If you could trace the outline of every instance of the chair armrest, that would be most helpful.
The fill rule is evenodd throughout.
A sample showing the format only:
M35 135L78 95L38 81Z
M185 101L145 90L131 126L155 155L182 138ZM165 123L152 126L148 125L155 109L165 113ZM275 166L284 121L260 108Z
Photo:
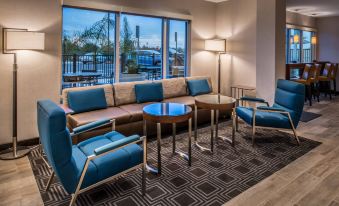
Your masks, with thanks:
M71 136L77 135L88 131L93 130L106 125L114 123L115 120L113 119L104 119L100 120L87 124L74 128L72 134L71 132Z
M268 105L269 105L268 102L261 98L253 97L248 97L244 96L246 97L242 97L241 96L240 101L246 101L253 102L264 103Z
M289 112L284 109L277 108L265 106L260 106L256 108L258 109L257 110L269 111L282 112Z
M105 153L119 148L122 147L126 146L132 143L136 143L144 139L138 135L133 135L128 137L127 137L113 142L95 149L94 152L94 153L96 156L101 155Z

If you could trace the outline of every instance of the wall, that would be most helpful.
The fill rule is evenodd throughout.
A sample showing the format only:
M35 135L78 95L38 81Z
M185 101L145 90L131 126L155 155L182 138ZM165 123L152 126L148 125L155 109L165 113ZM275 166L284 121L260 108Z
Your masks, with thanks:
M222 56L222 70L221 74L222 78L222 92L226 94L230 94L230 86L236 84L252 86L256 87L256 14L256 0L230 0L230 1L219 3L217 9L217 15L216 19L217 24L216 31L218 38L227 38L227 54Z
M339 63L339 27L337 26L339 21L339 17L323 17L321 18L317 18L318 38L318 50L319 60L322 61L331 61L329 62ZM339 82L339 73L337 76L337 82ZM339 91L339 86L337 86L337 91Z
M300 26L310 27L315 28L316 26L316 18L300 14L293 12L287 11L286 14L286 23L289 24Z
M19 102L18 109L19 118L18 125L18 139L20 140L33 138L38 136L36 124L36 102L38 99L49 98L56 102L59 100L61 72L61 4L59 0L48 1L44 0L13 0L11 1L2 1L0 9L0 25L6 27L11 27L26 28L32 30L41 31L46 33L46 50L42 52L19 52L18 58L19 72L18 101ZM192 75L206 75L210 76L215 80L216 65L215 54L202 51L203 47L203 39L215 38L215 20L216 4L199 0L175 0L171 1L143 0L141 4L139 0L100 0L99 2L118 5L133 6L137 5L141 8L152 9L189 14L193 15L192 30L192 54L191 71ZM0 102L0 144L11 142L12 82L12 66L13 56L0 54L0 91L1 95Z

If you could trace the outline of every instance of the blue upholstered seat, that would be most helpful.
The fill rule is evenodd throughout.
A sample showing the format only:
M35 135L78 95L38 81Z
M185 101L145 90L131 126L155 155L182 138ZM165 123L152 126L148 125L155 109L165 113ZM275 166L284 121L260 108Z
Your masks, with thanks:
M65 112L54 103L48 100L38 101L38 128L42 144L48 160L58 178L68 193L74 193L78 183L88 156L95 155L94 150L127 137L115 131L99 136L94 137L78 144L79 145L72 145L70 133L66 126L66 119ZM135 166L143 163L143 148L136 144L130 144L110 153L99 157L90 161L89 165L82 184L80 188L84 188L117 174Z
M298 125L303 110L305 95L305 86L301 84L292 81L284 80L278 80L277 85L275 96L275 101L272 107L258 107L255 112L255 126L253 122L254 109L246 107L236 107L236 115L252 126L267 127L271 128L288 129L292 129L298 142L299 142L295 129ZM260 103L266 103L264 100L255 98L244 98L240 100L246 101L250 101ZM253 144L254 140L255 128L254 127L253 136ZM289 116L290 114L291 122Z

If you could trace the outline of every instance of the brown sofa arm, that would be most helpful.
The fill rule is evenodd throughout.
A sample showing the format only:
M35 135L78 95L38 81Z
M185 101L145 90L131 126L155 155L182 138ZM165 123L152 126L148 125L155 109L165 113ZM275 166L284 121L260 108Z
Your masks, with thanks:
M66 115L71 114L75 113L74 112L72 109L63 104L59 104L58 106L62 109L63 109Z

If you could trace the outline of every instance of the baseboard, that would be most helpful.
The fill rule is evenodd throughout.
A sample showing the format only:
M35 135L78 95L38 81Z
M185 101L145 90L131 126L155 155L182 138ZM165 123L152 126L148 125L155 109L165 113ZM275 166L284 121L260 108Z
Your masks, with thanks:
M18 144L20 146L33 146L39 144L39 138L37 137L33 137L35 138L19 141ZM0 146L0 150L4 150L12 147L12 143L7 143L5 144L1 144Z

